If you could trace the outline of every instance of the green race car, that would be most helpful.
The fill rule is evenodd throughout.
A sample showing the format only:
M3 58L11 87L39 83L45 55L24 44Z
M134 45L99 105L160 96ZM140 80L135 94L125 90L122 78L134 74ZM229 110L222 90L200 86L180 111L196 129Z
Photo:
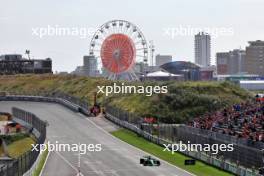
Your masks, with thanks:
M140 158L140 164L142 164L144 166L160 166L160 161L156 159L151 157L152 156L144 156Z

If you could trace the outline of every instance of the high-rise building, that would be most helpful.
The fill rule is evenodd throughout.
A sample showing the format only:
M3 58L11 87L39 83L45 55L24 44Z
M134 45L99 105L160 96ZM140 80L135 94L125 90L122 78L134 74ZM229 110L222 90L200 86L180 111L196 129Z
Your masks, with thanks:
M264 76L264 41L258 40L256 41L250 41L248 47L246 47L246 56L245 60L246 70L249 74L254 74Z
M91 56L84 56L83 59L83 66L82 71L83 69L83 74L87 76L93 76L91 77L97 76L98 72L97 65L97 60L94 56L90 55Z
M229 64L230 70L230 74L236 74L245 73L245 54L246 56L245 50L238 49L234 49L236 50L230 51L230 60Z
M220 75L225 75L230 74L230 75L243 73L246 72L245 67L245 52L244 50L236 49L235 50L227 52L223 52L219 53L216 54L217 70L217 74Z
M202 67L205 67L210 66L211 62L211 38L209 34L202 32L201 32L196 35L195 36L195 63Z
M228 73L228 67L229 53L227 52L222 52L220 53L216 53L216 58L217 70L217 74L220 75L227 75Z
M160 66L166 63L172 62L172 56L170 55L162 55L158 54L157 56L156 54L156 66Z

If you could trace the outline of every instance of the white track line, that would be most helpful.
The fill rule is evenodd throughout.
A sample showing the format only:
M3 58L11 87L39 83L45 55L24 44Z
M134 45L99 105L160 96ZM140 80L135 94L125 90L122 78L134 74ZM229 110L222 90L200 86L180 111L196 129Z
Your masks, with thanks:
M79 171L77 167L73 166L70 162L71 161L69 161L62 155L58 152L54 152L62 159L72 168L77 172L77 175L75 176L83 176L83 174L82 173L78 173Z

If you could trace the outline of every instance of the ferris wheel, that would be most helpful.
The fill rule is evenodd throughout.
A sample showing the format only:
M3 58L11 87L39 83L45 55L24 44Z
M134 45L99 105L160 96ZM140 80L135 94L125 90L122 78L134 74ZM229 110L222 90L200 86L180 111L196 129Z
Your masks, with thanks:
M89 54L94 57L98 60L99 66L101 66L106 77L111 80L123 79L132 80L139 80L135 73L135 63L143 63L143 71L148 61L148 49L147 42L143 34L139 28L133 24L127 21L123 20L113 20L105 23L97 30L92 38L90 45L90 49Z

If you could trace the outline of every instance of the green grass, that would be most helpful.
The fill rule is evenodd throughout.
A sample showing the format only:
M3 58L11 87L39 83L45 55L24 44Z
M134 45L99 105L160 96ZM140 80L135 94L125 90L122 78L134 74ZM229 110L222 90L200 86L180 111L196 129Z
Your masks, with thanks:
M30 137L34 138L33 137L33 136L28 135L30 134L20 133L14 133L16 134L8 135L0 135L0 138L5 140L6 144L8 145L16 141L22 140L22 139Z
M44 164L47 158L48 154L48 150L46 150L41 154L40 158L41 157L39 162L36 168L33 172L33 176L39 176L40 173L44 166Z
M28 151L32 148L32 145L30 145L35 143L35 142L31 137L28 137L21 139L11 143L12 144L8 145L8 152L10 156L10 157L14 158L18 158L21 155Z
M130 131L128 130L122 129L117 131L111 132L111 134L120 139L138 148L155 156L172 164L183 169L192 173L198 176L231 176L232 174L223 171L211 166L199 161L196 161L196 165L194 166L185 166L184 164L184 160L189 158L179 153L171 154L171 152L166 151L164 152L162 147L148 141L143 138L138 136L137 134Z

